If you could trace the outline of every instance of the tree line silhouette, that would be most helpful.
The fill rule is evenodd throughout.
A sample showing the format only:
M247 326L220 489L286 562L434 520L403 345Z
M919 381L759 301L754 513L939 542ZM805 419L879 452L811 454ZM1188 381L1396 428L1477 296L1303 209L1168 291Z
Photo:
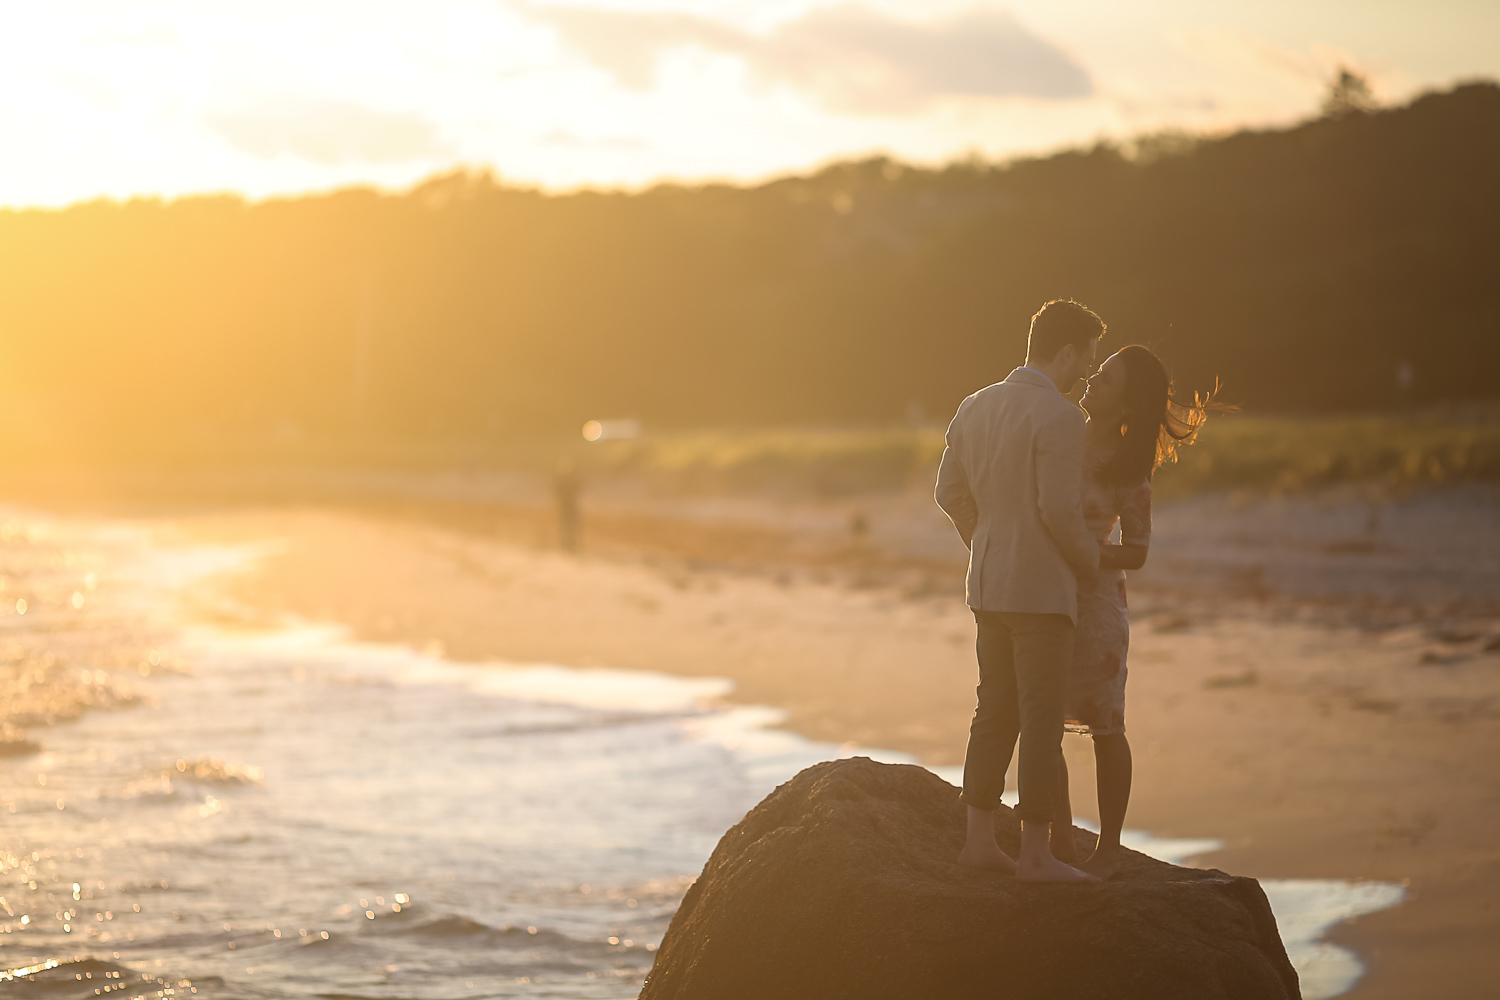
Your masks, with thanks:
M588 191L551 195L461 171L392 195L361 189L252 203L230 196L82 203L65 209L0 211L0 409L14 453L233 455L318 440L334 453L372 442L483 442L576 427L590 417L633 416L657 426L880 422L949 415L958 400L1021 361L1028 317L1044 299L1070 295L1092 306L1111 326L1105 345L1153 344L1189 387L1224 378L1231 399L1259 412L1381 409L1409 403L1495 398L1500 350L1500 306L1489 285L1500 269L1500 86L1481 81L1385 110L1345 99L1300 126L1217 137L1162 136L997 165L973 160L924 170L877 157L749 187L661 185L638 193Z

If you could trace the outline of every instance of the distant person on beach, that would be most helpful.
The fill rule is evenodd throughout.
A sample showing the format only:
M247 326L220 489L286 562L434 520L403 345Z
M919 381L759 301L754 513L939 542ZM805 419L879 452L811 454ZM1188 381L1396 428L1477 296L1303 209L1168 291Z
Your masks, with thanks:
M557 462L553 480L553 489L557 520L559 545L564 552L575 552L578 547L581 521L580 504L580 482L572 464L567 458Z
M1049 846L1051 823L1059 811L1064 703L1073 651L1080 577L1090 588L1100 569L1100 547L1083 519L1080 489L1086 434L1084 413L1064 395L1093 372L1104 321L1078 302L1054 299L1032 317L1025 365L962 401L948 429L935 495L970 551L966 596L977 622L978 703L970 731L961 797L967 808L967 836L958 860L963 865L1010 872L1028 881L1092 881L1096 878L1055 858ZM1019 742L1017 813L1023 823L1020 855L1014 860L998 849L993 820Z
M1124 570L1138 570L1146 561L1151 531L1151 478L1161 463L1175 460L1177 448L1192 441L1205 420L1208 400L1196 398L1185 404L1173 398L1171 378L1162 362L1148 348L1134 344L1118 351L1091 377L1080 405L1088 414L1083 463L1082 499L1085 524L1100 547L1100 575L1080 582L1073 653L1064 721L1065 730L1091 736L1094 746L1100 831L1094 853L1078 867L1105 880L1117 872L1121 859L1120 837L1131 789L1133 757L1125 734L1125 693L1129 624ZM1072 827L1066 766L1064 762L1054 823L1066 831ZM1076 863L1071 837L1060 837L1052 851L1061 861ZM1120 529L1119 543L1110 542L1116 523Z

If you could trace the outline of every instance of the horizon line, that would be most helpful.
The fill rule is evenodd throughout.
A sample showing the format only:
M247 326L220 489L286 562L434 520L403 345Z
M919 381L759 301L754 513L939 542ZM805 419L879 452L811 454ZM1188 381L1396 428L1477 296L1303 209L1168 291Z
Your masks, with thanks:
M714 174L686 177L665 173L641 183L550 185L543 182L507 178L495 163L452 163L401 187L361 181L256 196L231 189L210 187L173 194L143 191L122 196L106 193L72 199L66 202L0 203L0 213L57 212L98 204L127 205L140 202L171 204L195 200L232 199L253 205L328 197L346 192L371 192L383 197L405 197L431 182L459 175L490 178L501 188L559 198L587 194L635 196L668 186L695 190L722 186L750 191L788 180L809 179L840 165L887 161L908 169L937 173L964 164L984 164L993 169L1008 169L1019 164L1107 148L1123 151L1157 137L1181 137L1197 142L1218 141L1235 135L1292 131L1328 117L1321 108L1274 124L1246 124L1218 129L1184 129L1169 126L1122 135L1100 133L1091 141L1072 140L988 159L976 149L934 161L901 159L885 148L837 155L799 167L793 167L744 178ZM1399 103L1377 105L1367 113L1376 114L1404 109L1427 97L1451 93L1468 86L1485 85L1500 87L1500 77L1475 75L1416 91Z

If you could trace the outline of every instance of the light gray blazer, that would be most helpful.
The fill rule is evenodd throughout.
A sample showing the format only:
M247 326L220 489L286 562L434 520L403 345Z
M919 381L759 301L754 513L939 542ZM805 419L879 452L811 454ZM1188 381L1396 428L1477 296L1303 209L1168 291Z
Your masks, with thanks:
M948 429L934 496L970 550L966 590L967 603L977 610L1065 614L1077 621L1077 575L1092 576L1099 571L1099 548L1082 519L1081 495L1086 416L1042 374L1018 367L1004 381L989 386L964 399Z

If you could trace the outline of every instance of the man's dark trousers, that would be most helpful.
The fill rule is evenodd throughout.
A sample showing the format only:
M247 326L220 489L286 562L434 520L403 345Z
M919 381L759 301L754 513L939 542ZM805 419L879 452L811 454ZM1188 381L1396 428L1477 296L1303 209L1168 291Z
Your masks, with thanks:
M1063 732L1063 714L1075 629L1069 615L975 611L979 670L978 703L971 727L964 769L963 802L984 810L997 809L1011 759L1019 742L1018 781L1020 800L1016 813L1025 822L1050 823L1059 784L1058 760Z

